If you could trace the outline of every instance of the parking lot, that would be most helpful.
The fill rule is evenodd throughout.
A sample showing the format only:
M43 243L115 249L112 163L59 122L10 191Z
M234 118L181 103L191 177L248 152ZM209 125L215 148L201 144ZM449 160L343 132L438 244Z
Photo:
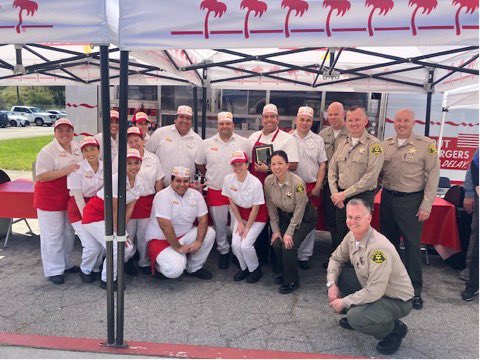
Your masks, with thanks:
M0 128L0 140L12 139L17 138L24 138L41 136L52 135L53 137L53 127L44 126L40 127L33 124L29 126L23 127L12 127Z

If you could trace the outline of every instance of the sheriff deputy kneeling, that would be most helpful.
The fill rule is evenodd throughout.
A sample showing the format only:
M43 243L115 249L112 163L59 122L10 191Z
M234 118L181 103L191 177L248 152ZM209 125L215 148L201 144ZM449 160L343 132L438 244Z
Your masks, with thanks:
M388 239L374 229L370 225L372 218L370 205L364 200L356 198L349 201L347 205L347 225L350 231L330 257L327 273L327 286L330 305L337 313L341 313L348 309L347 316L341 319L339 323L342 328L352 330L357 330L373 337L380 341L377 346L377 351L386 355L395 353L399 348L403 339L407 333L407 325L398 319L409 314L412 308L412 299L414 295L413 286L405 268L397 252ZM353 268L343 266L349 261L353 264Z

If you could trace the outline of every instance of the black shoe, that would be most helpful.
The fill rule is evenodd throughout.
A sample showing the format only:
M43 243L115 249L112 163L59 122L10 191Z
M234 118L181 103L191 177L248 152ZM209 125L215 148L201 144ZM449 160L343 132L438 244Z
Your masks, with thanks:
M263 274L263 273L260 266L258 266L254 271L249 274L246 280L247 283L254 283L258 282L261 278Z
M221 269L227 269L229 266L230 258L230 254L228 253L226 254L221 254L219 258L219 262L218 267Z
M92 271L91 274L93 277L94 281L98 281L101 280L101 271L95 272L97 271Z
M476 295L480 292L478 290L474 292L473 291L465 290L463 292L462 290L461 296L464 301L472 301L475 295Z
M310 268L310 264L309 260L298 260L298 264L300 268L300 269L305 270L309 270Z
M126 274L133 276L137 276L138 272L134 262L133 258L129 260L125 263L125 265L124 270Z
M101 280L99 286L103 289L107 289L107 283L105 281ZM113 290L116 291L117 291L118 287L118 285L117 281L114 281L113 284ZM126 288L125 283L124 285L124 291Z
M390 355L395 353L399 348L401 344L402 340L406 335L408 331L408 326L399 320L396 321L395 329L388 335L378 343L376 348L379 353L386 355Z
M423 308L423 301L421 297L422 296L414 296L413 299L412 305L413 309L419 310Z
M347 318L346 317L339 319L339 324L342 328L350 330L354 330L349 323Z
M239 269L240 269L240 265L238 260L236 256L233 256L232 259L232 263Z
M202 268L192 273L189 273L189 275L194 276L200 279L204 280L208 280L212 279L213 276L211 272L208 270L204 268Z
M93 273L87 274L83 273L83 271L81 271L80 274L81 281L84 283L91 283L95 281L94 276L93 278Z
M283 284L279 288L279 293L283 294L287 294L291 293L299 288L299 283L297 280L296 282Z
M276 276L274 280L274 283L278 285L282 285L284 284L284 280L282 275L278 275L280 276Z
M327 269L328 268L329 260L325 260L324 262L323 260L322 267L323 269Z
M143 267L139 267L139 268L143 274L147 275L151 275L152 274L151 269L151 267L149 266L141 266Z
M81 271L79 267L74 265L70 268L65 270L64 273L77 273Z
M56 276L51 276L47 279L51 282L56 285L59 285L64 284L64 279L63 275L54 275Z
M249 272L248 269L244 269L246 270L240 270L234 275L233 279L236 283L237 282L241 281L245 279L249 276Z

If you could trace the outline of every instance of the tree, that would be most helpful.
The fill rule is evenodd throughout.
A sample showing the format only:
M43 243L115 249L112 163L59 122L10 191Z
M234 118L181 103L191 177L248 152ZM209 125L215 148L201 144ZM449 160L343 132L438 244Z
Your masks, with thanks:
M368 27L369 35L373 37L373 28L372 23L374 11L378 9L380 10L379 15L387 15L387 13L394 7L394 3L393 0L366 0L365 2L365 6L368 7L372 7L368 20Z
M438 5L437 0L409 0L408 6L415 6L415 9L412 15L411 20L411 25L413 37L417 35L417 31L415 21L415 19L417 12L420 8L423 9L422 14L424 14L428 15Z
M254 17L258 16L260 18L267 10L267 5L265 2L257 0L242 0L240 7L241 10L246 9L248 9L246 15L245 14L244 29L244 34L245 38L249 38L249 27L248 29L249 16L251 12L254 12Z
M452 3L453 6L460 5L456 12L455 17L455 21L456 35L460 35L461 31L461 27L459 19L460 11L465 7L465 11L468 15L468 13L473 14L474 11L479 8L479 1L477 0L453 0Z
M346 0L324 0L323 3L323 7L328 8L326 7L330 7L329 14L328 12L326 23L326 32L328 37L331 37L330 22L331 16L334 10L337 10L337 16L341 16L343 17L350 8L351 6L350 1Z
M288 8L288 10L285 19L285 34L287 38L290 36L289 27L289 21L290 15L292 11L295 11L295 16L299 16L302 17L305 12L308 11L309 6L307 2L302 0L282 0L281 6L282 10L284 8Z
M201 2L200 9L203 10L207 10L207 12L205 16L204 25L204 30L205 38L208 39L209 37L209 30L208 26L209 18L210 13L214 12L214 17L216 17L220 18L226 12L227 8L225 4L216 0L204 0Z
M22 17L22 13L25 9L27 17L28 15L33 16L38 9L38 5L36 2L28 0L15 0L13 3L13 8L19 8L19 16L18 14L19 21L16 27L16 33L20 33L21 29L21 25L23 21Z

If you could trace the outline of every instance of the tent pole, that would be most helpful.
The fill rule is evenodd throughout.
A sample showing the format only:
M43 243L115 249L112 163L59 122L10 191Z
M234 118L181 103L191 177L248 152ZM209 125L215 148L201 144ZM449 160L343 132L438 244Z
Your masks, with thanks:
M126 162L127 144L127 125L128 95L129 55L128 51L120 51L120 79L119 102L119 131L118 140L119 144L118 159L118 195L117 228L117 310L116 327L117 329L115 347L128 347L124 342L124 290L125 278L124 269L125 247L126 234L125 230L126 224L126 190L127 166Z
M424 135L428 137L430 132L431 107L432 97L432 86L434 74L434 70L431 68L428 72L428 87L427 100L426 109L425 126L425 130Z
M198 93L197 89L198 90L196 86L194 86L193 89L193 115L194 129L195 133L199 134L198 133Z
M104 202L105 233L106 247L107 298L107 339L106 346L114 346L115 326L114 301L113 280L113 215L112 192L112 172L110 118L110 101L109 78L109 54L107 45L100 45L100 52L101 76L101 95L102 117L103 150Z
M203 76L202 95L202 130L201 135L202 139L206 139L206 128L207 108L207 89L205 83L205 82L207 78L207 71L205 68L203 71Z

